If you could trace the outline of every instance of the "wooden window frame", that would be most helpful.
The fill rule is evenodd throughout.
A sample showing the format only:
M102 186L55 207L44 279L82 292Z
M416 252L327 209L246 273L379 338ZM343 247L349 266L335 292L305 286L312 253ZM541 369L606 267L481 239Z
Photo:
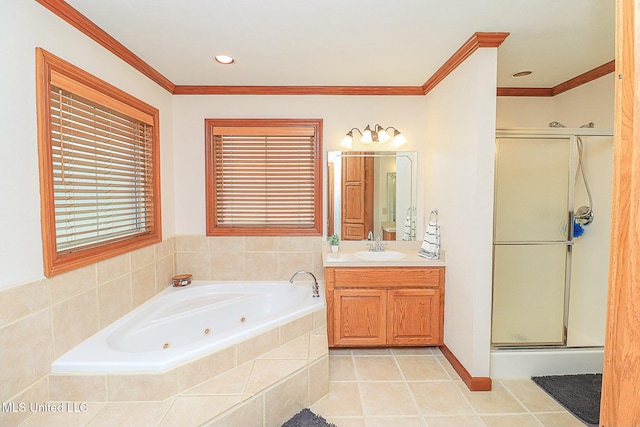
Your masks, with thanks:
M205 164L206 186L206 235L211 236L322 236L322 127L323 123L322 119L237 119L205 119ZM218 226L216 219L216 182L214 140L213 127L289 127L293 128L308 127L313 127L315 131L314 197L314 215L313 226L307 228L276 226L260 226L256 227L248 226Z
M42 49L36 48L36 83L38 138L38 147L40 179L41 217L43 248L44 274L49 277L162 241L159 157L159 111L155 108L77 67ZM145 120L151 127L151 168L149 188L152 194L144 200L151 200L152 205L144 219L148 222L147 231L131 236L63 251L58 250L56 239L56 220L54 190L54 175L51 119L52 115L50 93L53 79L65 82L65 86L77 88L69 92L89 99L99 105L116 111L137 120Z

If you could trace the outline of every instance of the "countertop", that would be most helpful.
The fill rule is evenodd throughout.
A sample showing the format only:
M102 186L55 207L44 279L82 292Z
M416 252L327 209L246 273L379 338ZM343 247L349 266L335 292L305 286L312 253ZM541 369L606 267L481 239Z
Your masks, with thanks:
M386 241L385 251L395 251L404 253L406 257L399 260L366 260L356 257L353 253L361 251L367 251L369 247L366 243L372 243L367 241L341 241L339 247L339 251L335 253L331 252L330 245L325 241L322 246L323 258L323 267L339 267L356 266L369 267L373 266L384 267L399 267L403 266L422 267L441 267L445 266L445 253L441 250L439 259L431 260L418 256L418 251L422 243L421 241Z

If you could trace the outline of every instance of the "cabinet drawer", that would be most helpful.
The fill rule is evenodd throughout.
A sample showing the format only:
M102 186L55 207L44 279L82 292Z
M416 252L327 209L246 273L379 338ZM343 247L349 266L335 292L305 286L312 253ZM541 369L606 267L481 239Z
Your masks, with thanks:
M438 287L440 284L440 276L442 273L442 267L436 267L427 268L419 267L392 267L370 268L338 268L334 269L334 284L335 288L390 288L401 287L405 288L410 287Z

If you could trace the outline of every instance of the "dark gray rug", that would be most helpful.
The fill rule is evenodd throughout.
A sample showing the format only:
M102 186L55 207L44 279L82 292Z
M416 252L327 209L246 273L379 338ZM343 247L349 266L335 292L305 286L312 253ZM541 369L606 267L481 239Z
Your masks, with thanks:
M532 377L532 380L560 404L566 409L586 424L590 426L599 426L600 402L602 383L602 374L580 374L576 375L542 376Z
M315 414L307 408L305 408L282 425L282 427L337 427L333 424L329 423L322 417Z

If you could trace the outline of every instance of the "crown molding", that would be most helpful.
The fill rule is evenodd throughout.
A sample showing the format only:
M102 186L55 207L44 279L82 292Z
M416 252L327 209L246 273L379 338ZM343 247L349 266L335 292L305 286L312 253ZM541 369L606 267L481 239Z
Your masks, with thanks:
M409 96L424 95L420 86L415 86L199 86L177 85L172 93L179 95L362 95L366 96L377 95Z
M110 35L70 5L63 0L35 0L40 4L96 42L137 70L150 79L172 94L175 87L173 83Z
M543 97L552 97L602 77L615 71L615 60L611 61L557 85L550 88L537 88L515 87L497 87L497 96Z
M426 94L434 88L479 48L495 48L501 45L504 40L511 34L507 32L477 32L469 39L422 85L423 94Z
M96 42L172 94L181 95L344 95L367 96L409 96L426 95L479 48L497 48L509 36L509 32L476 32L421 86L221 86L176 85L70 5L63 0L35 0L40 4ZM497 88L497 96L516 96L547 97L554 96L613 72L615 68L615 60L605 64L551 88L523 88L501 87Z

